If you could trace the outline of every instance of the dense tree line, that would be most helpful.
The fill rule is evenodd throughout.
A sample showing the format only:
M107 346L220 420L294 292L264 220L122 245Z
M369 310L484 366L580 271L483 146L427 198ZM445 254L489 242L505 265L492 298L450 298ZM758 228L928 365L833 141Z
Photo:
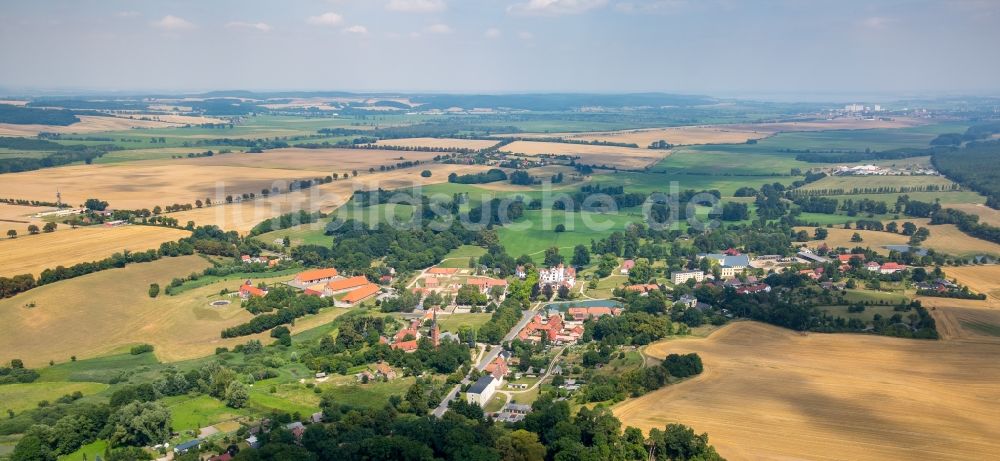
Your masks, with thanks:
M962 149L936 153L932 158L932 162L937 169L952 179L982 194L987 196L987 205L995 209L1000 209L1000 164L997 160L1000 156L1000 141L971 142Z
M7 104L0 104L0 123L21 124L37 124L46 125L67 126L80 121L80 120L73 111L54 109L44 109L29 107L23 107Z
M313 223L326 216L321 212L310 213L300 209L298 212L287 213L274 218L268 219L258 224L250 231L249 235L254 236L280 229L286 229L303 224Z
M451 183L464 184L480 184L500 181L508 179L508 175L501 169L492 169L481 173L474 173L459 175L456 173L451 173L448 177L448 181Z
M836 151L816 152L808 150L800 151L794 151L790 149L784 150L790 152L800 152L795 158L795 160L812 163L856 163L871 160L890 160L932 155L948 148L935 147L930 148L901 148L883 151L873 151L869 148L864 151L852 151L844 152Z
M307 295L285 286L277 286L270 289L267 295L262 297L252 297L243 302L243 307L256 316L248 322L222 330L221 338L229 338L249 335L269 330L278 326L291 323L296 319L307 315L316 314L321 308L332 306L332 298L324 298Z
M993 226L985 223L979 223L979 216L949 208L934 212L930 222L932 224L954 224L960 230L968 235L995 243L1000 243L1000 227Z

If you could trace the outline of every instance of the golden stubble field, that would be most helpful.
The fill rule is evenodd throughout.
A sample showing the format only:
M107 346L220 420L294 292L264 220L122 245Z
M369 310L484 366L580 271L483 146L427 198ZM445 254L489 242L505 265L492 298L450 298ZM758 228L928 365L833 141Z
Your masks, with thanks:
M904 222L911 222L920 227L926 227L930 232L930 237L920 245L925 248L930 248L949 255L965 257L974 255L987 254L1000 256L1000 245L970 236L962 232L954 225L949 224L929 225L929 219L923 218L913 218L894 221L901 227ZM888 254L888 250L881 247L885 245L904 245L908 243L909 237L903 235L880 231L845 229L839 227L827 228L828 236L825 242L829 248L845 247L843 248L869 247L883 254ZM859 243L850 242L854 233L860 234L864 241ZM795 227L795 231L806 230L811 236L815 227ZM811 240L807 243L811 246L818 246L820 241Z
M78 263L96 261L126 250L139 251L158 248L161 243L168 241L174 241L190 235L189 231L171 228L137 225L115 227L93 226L74 229L66 228L50 233L42 233L34 235L23 235L15 239L0 239L0 253L3 257L3 263L0 267L0 276L10 276L29 273L38 276L45 268L54 268L60 265L67 267Z
M698 432L707 432L720 454L728 459L898 460L923 459L952 460L991 459L1000 449L1000 360L1000 344L950 341L924 341L849 334L804 334L753 322L738 322L722 328L705 339L694 338L661 342L647 347L647 354L661 358L670 353L699 353L705 364L704 374L618 405L613 410L623 423L646 430L673 422L685 423Z
M236 291L242 280L219 282L171 296L161 293L156 299L148 298L149 283L158 283L163 288L174 278L200 271L209 265L201 256L193 255L159 260L100 272L43 286L0 301L0 363L19 357L30 367L44 366L51 360L66 362L74 355L80 359L122 352L132 345L146 343L154 345L157 357L164 361L176 361L211 355L217 347L232 347L252 339L259 339L266 344L273 341L267 333L228 339L219 338L222 329L248 321L253 316L240 307L239 299L234 297L228 306L216 307L208 305L213 300L220 299L219 292L222 288ZM348 310L330 307L316 315L299 319L290 329L297 332L325 324ZM287 276L261 280L274 283L292 278Z
M370 174L366 172L348 180L341 180L313 187L307 190L236 204L198 209L168 214L182 222L193 221L199 225L217 225L226 230L248 231L259 222L282 214L300 210L329 212L346 203L356 190L370 190L380 188L391 190L445 182L450 173L464 174L485 171L488 167L476 165L428 164L417 167ZM419 174L425 170L431 171L431 177L425 178Z
M222 123L222 120L206 117L170 115L135 114L133 118L114 116L89 116L85 115L77 116L81 121L67 126L44 125L38 124L16 124L0 123L0 136L35 136L41 132L68 134L78 134L135 129L164 128L183 126L189 124L214 123Z
M516 141L501 148L501 151L530 156L536 156L545 154L578 156L580 163L600 166L604 165L617 167L621 169L642 169L663 159L670 153L666 150L654 150L639 148L548 142Z
M109 202L112 208L138 209L175 204L192 204L196 200L210 198L217 204L228 194L260 193L261 189L275 186L284 187L286 182L299 179L321 178L335 172L341 175L357 171L360 176L320 186L333 189L350 188L347 184L399 183L400 179L410 178L419 183L444 182L449 171L463 172L478 171L483 167L460 165L430 164L382 172L369 173L369 168L397 164L401 159L427 161L437 154L420 152L399 152L379 150L332 149L321 150L299 149L281 149L259 154L234 153L204 158L138 161L112 164L70 166L4 175L4 180L0 182L0 197L52 200L57 190L61 192L65 202L77 205L89 198L99 198ZM200 216L217 214L217 210L209 208L190 212ZM418 175L424 168L432 171L432 178L423 178Z
M380 145L423 148L446 149L484 149L495 145L500 141L466 139L442 138L433 138L423 137L421 138L387 139L378 141L374 144Z
M979 222L989 224L995 226L1000 226L1000 210L993 209L983 204L973 204L951 204L947 205L947 208L953 208L967 213L974 214L979 216Z

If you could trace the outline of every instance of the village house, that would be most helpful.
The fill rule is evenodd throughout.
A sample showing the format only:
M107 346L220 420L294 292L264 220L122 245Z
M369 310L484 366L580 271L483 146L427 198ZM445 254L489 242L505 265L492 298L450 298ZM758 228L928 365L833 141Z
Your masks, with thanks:
M485 294L490 292L491 289L495 287L501 287L505 295L508 283L505 279L498 279L486 277L481 277L477 278L469 278L465 284L477 287L481 293Z
M620 270L620 274L624 275L628 275L630 271L635 265L635 261L631 259L626 259L622 264Z
M672 282L676 285L682 284L688 282L686 281L692 279L698 282L703 281L705 275L703 271L699 270L687 270L685 271L676 271L671 273L671 278Z
M498 356L485 367L484 371L499 380L503 380L508 375L509 371L507 360L502 356Z
M906 267L894 262L887 262L879 267L879 272L884 275L892 274L901 271Z
M239 294L240 298L244 299L248 299L252 297L263 297L267 295L268 291L266 288L259 288L253 285L251 280L247 279L244 283L239 290Z
M522 265L518 265L515 270L515 276L522 280L526 278L527 274L524 266Z
M562 264L557 265L557 266L539 271L539 287L550 286L563 286L572 287L575 283L575 279L576 273L574 268L565 266Z
M764 292L771 292L771 287L764 283L759 283L757 284L740 286L740 287L736 289L736 293L741 295L746 294L754 294Z
M379 361L376 365L375 370L375 375L386 380L392 380L396 378L397 374L395 370L390 366L384 362Z
M531 413L532 409L531 405L512 403L508 403L497 413L496 420L500 422L515 423L523 420L527 414Z
M845 264L849 263L853 259L858 259L862 262L866 261L866 257L864 254L860 254L854 253L856 254L842 254L838 255L838 259L841 263Z
M635 285L629 285L624 288L624 290L629 291L640 292L644 294L648 294L649 292L659 290L659 286L655 284L639 284Z
M880 271L881 265L874 261L870 261L872 262L868 262L865 266L866 270L870 271L871 272L876 272Z
M686 308L694 308L698 305L698 300L696 297L686 294L680 297L677 302L681 304Z
M593 306L595 307L572 307L568 308L568 315L575 321L585 321L591 318L599 318L605 315L617 316L621 314L622 310L621 308L617 307Z

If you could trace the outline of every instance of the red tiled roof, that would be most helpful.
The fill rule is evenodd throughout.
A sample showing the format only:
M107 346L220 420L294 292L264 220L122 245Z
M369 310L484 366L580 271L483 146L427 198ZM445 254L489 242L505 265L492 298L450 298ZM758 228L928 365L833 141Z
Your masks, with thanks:
M369 284L368 279L364 276L355 276L349 278L331 281L327 283L327 288L335 292L363 286Z
M373 284L368 284L350 292L342 298L342 301L351 304L365 299L379 292L381 288L377 285Z
M319 269L304 271L295 276L295 280L301 282L306 282L330 278L337 276L339 272L334 268L328 268L326 269Z
M406 341L393 343L390 347L393 349L397 349L402 350L405 352L415 351L418 347L418 344L416 340L412 340L410 341Z
M459 270L456 268L449 268L433 267L429 269L428 268L427 273L430 274L447 275L454 274Z
M258 297L262 297L266 295L267 291L263 290L252 285L245 284L240 287L240 293L247 295Z

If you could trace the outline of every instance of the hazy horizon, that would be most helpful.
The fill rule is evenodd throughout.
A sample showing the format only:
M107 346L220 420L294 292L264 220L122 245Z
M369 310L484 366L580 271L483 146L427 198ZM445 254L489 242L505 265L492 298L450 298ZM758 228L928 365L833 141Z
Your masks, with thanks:
M215 90L465 93L496 94L570 92L622 93L659 92L727 97L808 95L810 100L842 100L857 96L997 95L1000 91L1000 62L989 58L1000 39L1000 3L987 1L847 1L832 5L818 2L774 1L756 2L661 0L630 1L608 0L313 0L288 4L221 1L208 4L187 0L150 3L53 0L0 5L6 23L0 28L1 90L8 92L185 93Z

